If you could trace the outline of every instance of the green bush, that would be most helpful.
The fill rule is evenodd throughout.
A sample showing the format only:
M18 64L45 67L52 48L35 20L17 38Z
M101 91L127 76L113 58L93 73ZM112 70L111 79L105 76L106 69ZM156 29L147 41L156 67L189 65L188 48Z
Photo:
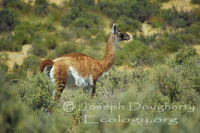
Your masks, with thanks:
M0 56L0 66L2 73L3 71L7 72L8 71L8 67L6 63L6 62L8 59L8 55L5 53L1 53Z
M16 9L21 10L25 13L29 12L31 8L31 5L28 4L21 0L3 0L2 3L3 7L6 8L12 8Z
M6 81L11 83L15 83L19 82L20 79L24 79L27 75L26 71L20 68L21 69L17 69L12 72L7 73L6 77Z
M22 46L17 44L12 37L12 35L10 34L8 34L0 38L0 51L20 51L22 48Z
M22 22L18 25L16 27L14 31L15 32L23 33L24 35L21 36L23 37L18 36L16 38L18 39L18 37L20 38L19 40L21 40L21 39L24 40L22 38L27 39L30 43L39 38L41 38L42 34L46 32L51 32L55 31L55 28L53 24L51 23L40 23L42 22L34 23L29 23L28 21L24 21Z
M16 44L19 45L29 44L30 42L30 35L27 31L23 30L14 30L14 35L12 37Z
M46 47L49 49L55 49L58 45L58 36L55 34L51 35L45 35L47 36L43 38L45 38Z
M103 11L106 16L110 18L112 18L113 21L116 21L120 15L120 10L116 8L104 8Z
M191 0L191 3L196 4L200 4L200 0Z
M192 47L185 47L181 49L180 49L176 55L175 59L175 63L179 64L180 65L188 60L193 57L197 55L196 51L197 50Z
M74 7L82 7L86 8L87 11L89 7L89 9L95 5L95 0L71 0L70 3L71 6Z
M199 66L198 61L199 63L199 58L196 53L195 49L191 47L186 47L181 49L177 52L173 58L167 61L166 65L161 65L155 68L156 70L154 79L158 86L157 87L162 93L164 95L169 97L172 103L173 102L178 102L187 103L191 105L198 105L197 101L193 102L193 98L198 98L200 89L199 86L200 79L198 75L199 71ZM187 96L188 97L182 98L182 95Z
M48 4L43 4L45 5L36 5L34 9L34 10L36 14L41 16L44 17L48 15L50 11L49 6L48 8Z
M25 117L24 112L26 112L26 111L23 104L21 102L18 95L17 94L16 96L17 92L16 88L13 87L8 85L8 84L4 82L2 83L1 83L0 92L0 102L1 106L0 111L0 128L2 133L9 132L15 132L18 126L22 121ZM0 79L0 83L2 78L5 75L1 75ZM0 67L0 73L2 74L2 71Z
M194 37L195 35L196 39L199 39L200 35L200 23L198 22L194 24L189 27L189 33L191 33Z
M188 39L188 35L185 39L186 34L185 36L183 33L171 33L173 34L168 33L164 33L164 35L163 35L158 39L154 42L153 47L163 51L165 53L169 53L176 52L183 46L190 44L192 44L191 40L192 41L193 41L192 38L193 37L189 37Z
M156 1L163 2L169 2L171 0L158 0Z
M0 66L1 70L7 72L8 70L8 66L5 64L0 62Z
M96 26L100 27L101 22L102 22L100 18L96 15L91 13L87 13L84 9L75 7L72 7L69 13L63 16L62 15L61 21L60 21L63 27L67 27L70 26L71 28L75 28L75 29L79 28L88 29L92 28L93 26L98 27Z
M41 57L45 57L47 54L48 50L46 46L46 42L39 38L39 39L34 40L34 42L32 52L33 54Z
M16 13L11 11L12 10L6 9L1 9L0 12L0 17L1 15L0 20L0 33L4 32L5 30L5 32L13 30L15 27L19 22L17 18L17 14Z
M35 4L38 5L40 5L47 4L47 0L35 0Z
M39 110L43 108L47 109L51 107L54 104L50 103L52 102L52 93L54 89L54 86L52 85L50 80L43 74L36 74L35 76L31 78L27 78L26 80L19 82L17 86L20 88L19 91L20 96L22 101L26 104L32 109L35 110L33 111Z
M134 40L138 40L145 44L149 45L150 46L151 46L155 43L156 39L159 35L158 34L154 34L149 36L141 35L143 34L139 35L135 34L133 36Z
M117 21L118 26L118 30L119 29L122 31L131 31L142 30L140 29L141 27L141 23L139 21L135 20L134 20L131 18L123 15L119 17Z
M190 11L190 12L182 10L179 13L175 7L173 9L163 10L162 9L161 16L162 16L164 20L163 22L164 24L162 25L169 25L174 27L175 28L184 28L188 27L196 22L197 20L195 13L195 11Z
M55 51L58 58L59 57L63 55L71 53L76 52L77 48L78 47L74 44L76 43L67 43L61 46L56 47Z
M179 79L180 78L177 73L175 73L172 71L169 70L171 69L165 66L162 67L158 67L156 72L157 72L155 78L155 82L157 83L157 87L161 92L164 96L168 96L170 98L170 102L174 102L175 100L179 100L179 97L178 96L180 95L182 87L181 89L179 83L180 82Z
M149 20L153 15L155 15L159 14L160 7L158 3L154 2L149 1L151 0L135 1L119 1L115 2L111 1L104 1L100 0L98 3L99 8L103 11L105 15L111 18L115 21L122 15L124 15L135 20L142 22Z
M147 46L141 42L136 40L134 40L130 42L124 46L121 50L120 52L118 49L116 59L116 64L119 65L121 61L119 60L125 60L127 63L132 64L135 62L136 62L141 65L144 64L152 64L154 61L154 54L151 48Z
M34 73L32 74L36 74L38 70L39 72L39 67L41 60L38 56L32 55L30 56L23 60L25 61L23 62L22 67L26 70L28 70Z
M140 1L134 2L130 4L130 8L124 10L128 10L127 11L130 15L131 18L134 18L140 20L142 22L143 22L150 19L150 17L159 13L160 8L159 4L155 3L157 2L152 3L152 2L148 0L143 0L145 1Z

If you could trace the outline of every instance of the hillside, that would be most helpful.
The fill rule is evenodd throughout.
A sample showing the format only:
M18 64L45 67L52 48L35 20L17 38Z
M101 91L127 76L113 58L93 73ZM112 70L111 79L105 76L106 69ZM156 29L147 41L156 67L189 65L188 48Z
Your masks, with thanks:
M5 53L8 55L9 61L8 59L7 64L8 66L10 71L12 69L15 63L22 65L24 59L28 57L27 56L29 51L30 53L31 47L30 45L26 45L25 48L22 48L22 51L18 52L2 52L0 53ZM172 9L174 5L178 11L185 10L189 10L189 11L193 9L198 8L198 5L192 4L191 4L190 0L184 0L182 1L178 0L174 0L176 1L171 1L162 3L161 9ZM164 32L161 28L156 28L152 27L152 25L145 22L144 22L141 27L141 30L142 32L138 34L141 34L145 36L149 36L157 33ZM104 32L106 32L106 34L109 34L110 30L109 24L111 20L110 20L104 16L103 15L104 19L108 19L104 22L107 22L103 25L107 25L104 28ZM61 0L49 0L49 3L54 3L59 6L63 6L63 1ZM121 71L126 69L127 68L127 70L131 70L131 67L125 67L121 66L122 67L116 67L118 68L116 69ZM25 0L26 3L29 3L34 4L34 1L32 0ZM41 22L47 21L44 19L40 19L40 23ZM79 43L80 41L80 39L77 39L76 42ZM194 47L198 49L196 50L199 51L199 47L197 46ZM56 27L60 27L60 25L56 25ZM101 52L102 54L104 53L102 52ZM28 18L27 20L29 21ZM61 28L62 30L62 27Z
M200 0L108 0L0 0L0 85L0 133L15 132L47 132L51 133L60 132L72 132L74 133L89 132L113 133L130 132L179 133L184 133L199 132L200 110L199 112L200 100L200 9L199 7ZM80 89L75 91L71 88L67 87L63 92L60 100L56 102L52 101L53 91L59 87L52 83L47 76L39 71L39 66L41 61L47 59L53 59L69 53L84 53L96 59L103 59L105 53L107 40L111 32L114 21L117 25L117 29L127 33L132 37L129 41L118 42L117 53L114 67L102 78L97 83L97 88L95 96L91 98Z

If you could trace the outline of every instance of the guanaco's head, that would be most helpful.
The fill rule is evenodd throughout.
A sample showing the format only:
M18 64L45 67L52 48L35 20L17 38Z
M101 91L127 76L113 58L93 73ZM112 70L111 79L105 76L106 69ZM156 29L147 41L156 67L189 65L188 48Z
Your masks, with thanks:
M115 23L114 22L112 30L112 34L116 35L117 39L117 41L121 41L126 40L128 41L130 38L131 37L127 34L120 31L117 31L117 28Z

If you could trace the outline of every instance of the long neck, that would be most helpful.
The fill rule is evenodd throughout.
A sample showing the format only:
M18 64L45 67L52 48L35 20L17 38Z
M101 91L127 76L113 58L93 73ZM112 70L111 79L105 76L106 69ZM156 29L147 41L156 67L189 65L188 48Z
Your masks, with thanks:
M113 65L115 61L116 53L116 49L117 43L116 45L117 41L116 38L111 32L111 34L107 42L106 53L103 60L99 61L99 62L102 67L104 72L108 71Z

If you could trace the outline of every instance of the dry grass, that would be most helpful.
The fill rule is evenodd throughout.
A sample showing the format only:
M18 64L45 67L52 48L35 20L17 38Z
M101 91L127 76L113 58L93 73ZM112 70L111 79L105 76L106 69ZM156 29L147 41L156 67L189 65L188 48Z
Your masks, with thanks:
M196 50L198 55L200 55L200 45L194 45L194 47Z
M191 3L190 1L192 0L170 0L169 2L163 3L161 8L164 9L168 9L173 7L173 6L177 7L177 9L178 11L185 10L189 11L195 9L193 8L197 8L200 6L192 4Z
M26 46L25 44L22 48L22 51L18 52L9 52L11 51L2 52L0 53L5 53L9 56L8 57L7 63L9 70L12 70L13 67L16 62L18 65L22 65L23 64L23 60L28 57L29 53L29 51L32 47L32 45L28 44Z
M54 3L58 5L62 5L62 2L65 1L70 1L68 0L48 0L50 3ZM23 0L27 3L31 3L33 5L35 2L35 0Z

